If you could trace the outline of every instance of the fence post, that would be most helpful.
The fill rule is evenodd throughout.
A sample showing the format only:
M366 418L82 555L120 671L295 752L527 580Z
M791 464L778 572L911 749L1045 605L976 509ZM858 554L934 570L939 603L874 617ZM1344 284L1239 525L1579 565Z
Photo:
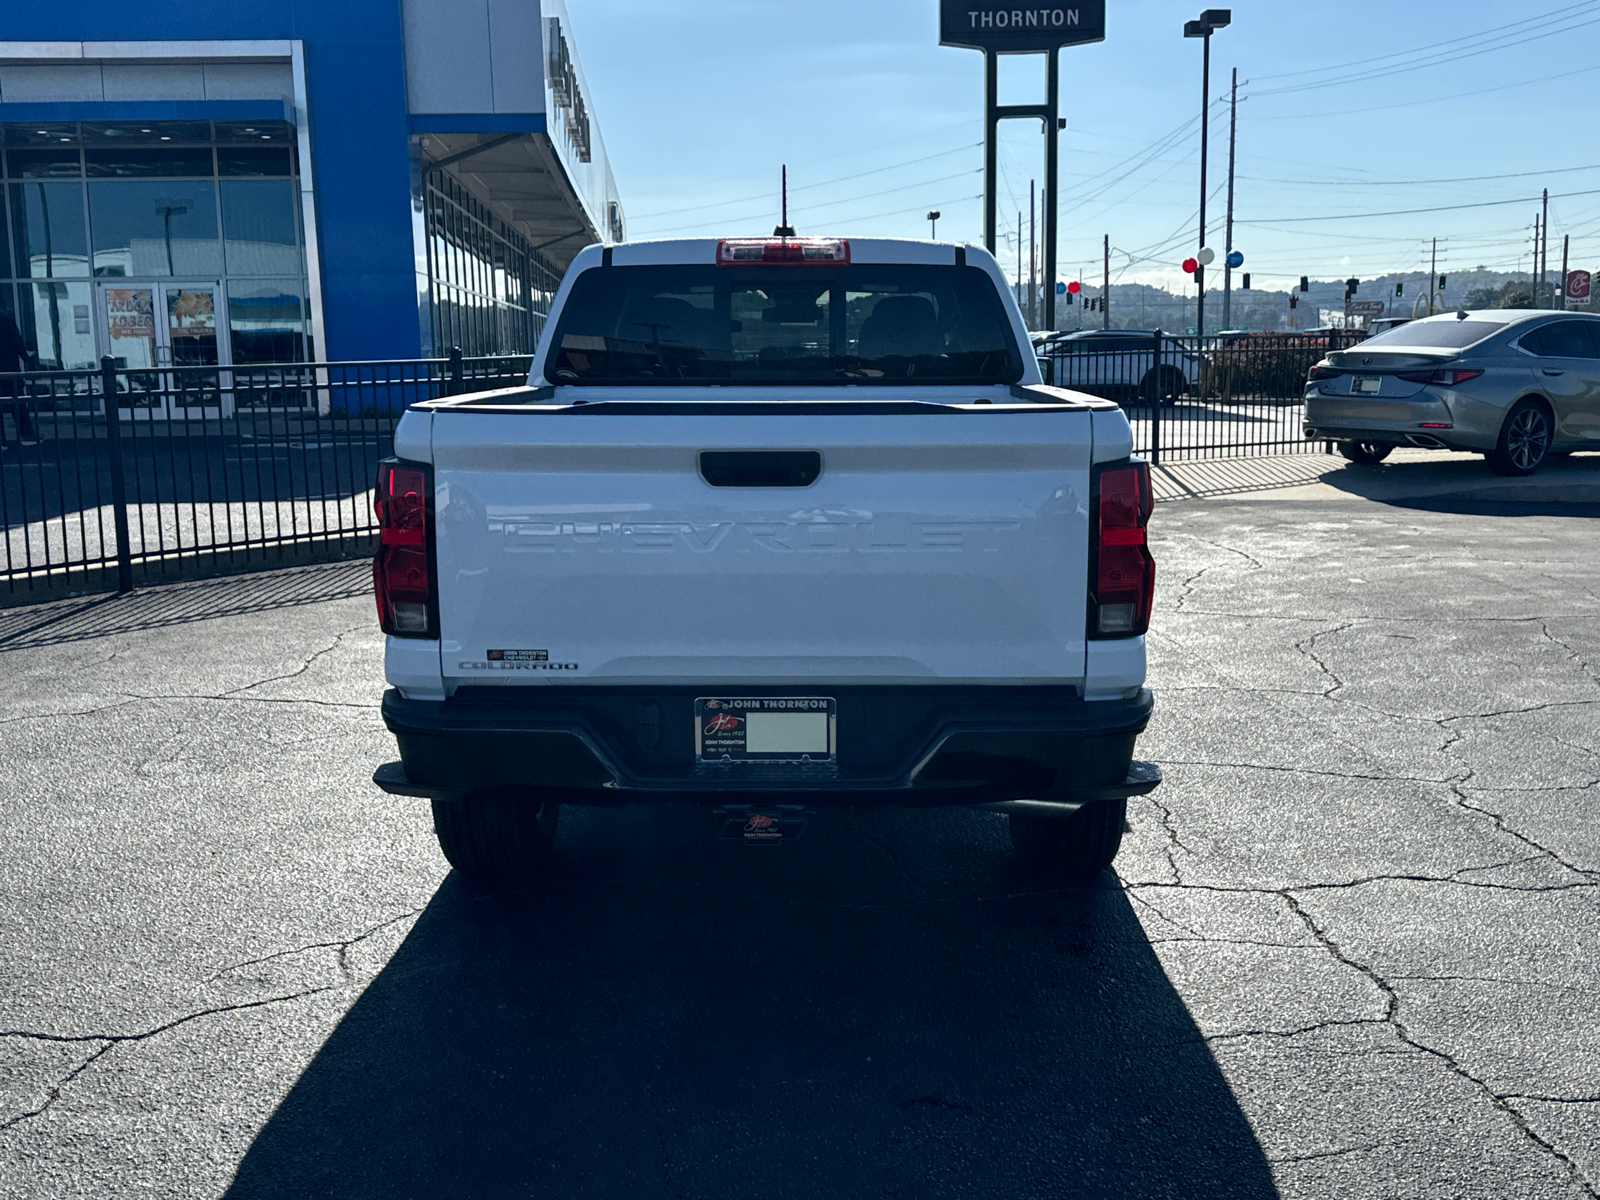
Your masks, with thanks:
M116 359L111 356L101 356L101 371L103 406L107 421L107 437L110 466L114 527L115 531L119 595L132 592L131 547L127 507L125 469L121 445L120 404L116 378Z
M1159 328L1154 331L1154 372L1155 386L1150 400L1151 408L1150 464L1157 466L1160 462L1160 445L1161 413L1165 388L1165 377L1162 369L1163 335Z
M462 350L458 347L451 347L448 352L448 365L447 369L448 379L447 395L461 395L464 390L464 374Z

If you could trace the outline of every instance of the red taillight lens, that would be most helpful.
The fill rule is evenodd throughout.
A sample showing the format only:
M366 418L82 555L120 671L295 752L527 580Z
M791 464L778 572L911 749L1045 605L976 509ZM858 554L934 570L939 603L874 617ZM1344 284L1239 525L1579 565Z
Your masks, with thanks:
M1485 372L1481 369L1470 370L1458 369L1438 369L1430 371L1399 372L1397 378L1411 382L1444 386L1453 386L1477 378Z
M841 265L850 263L849 241L838 239L797 238L746 238L721 240L718 244L716 260L719 265L751 264L774 265Z
M391 459L379 463L375 502L381 541L374 562L374 588L380 624L385 634L429 638L437 636L431 565L431 520L429 508L430 471L426 465Z
M1128 637L1144 633L1148 627L1153 598L1155 567L1147 542L1147 523L1153 508L1148 464L1141 461L1098 468L1094 504L1093 586L1089 618L1090 638Z
M1337 368L1318 365L1310 369L1308 377L1310 381L1318 381L1337 377L1345 373Z

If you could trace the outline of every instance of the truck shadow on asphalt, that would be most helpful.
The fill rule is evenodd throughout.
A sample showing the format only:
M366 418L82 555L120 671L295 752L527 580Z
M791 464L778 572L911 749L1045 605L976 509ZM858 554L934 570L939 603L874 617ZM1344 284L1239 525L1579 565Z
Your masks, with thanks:
M715 820L697 809L566 812L554 870L544 887L517 893L475 892L453 873L290 1091L242 1160L228 1197L387 1196L686 1196L1277 1197L1262 1149L1111 874L1092 890L1034 891L1016 877L1002 819L966 810L824 813L792 844L756 847L714 838Z

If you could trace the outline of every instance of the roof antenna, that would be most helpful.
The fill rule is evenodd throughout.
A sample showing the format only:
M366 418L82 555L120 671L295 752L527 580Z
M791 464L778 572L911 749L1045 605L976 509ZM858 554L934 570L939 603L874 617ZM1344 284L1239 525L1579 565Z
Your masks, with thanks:
M781 201L782 206L781 217L781 222L774 230L773 236L784 238L796 236L794 228L789 225L787 217L787 174L786 163L782 168Z

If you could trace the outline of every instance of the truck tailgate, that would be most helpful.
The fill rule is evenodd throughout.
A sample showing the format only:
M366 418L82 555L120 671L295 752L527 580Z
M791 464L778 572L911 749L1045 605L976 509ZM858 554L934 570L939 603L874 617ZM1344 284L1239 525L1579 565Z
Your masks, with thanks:
M879 411L752 411L640 413L643 404L608 413L598 404L591 413L438 411L432 414L442 669L447 690L462 684L523 686L730 681L1077 681L1084 676L1091 412L1013 407ZM808 486L715 486L702 474L701 451L816 451L821 473Z

